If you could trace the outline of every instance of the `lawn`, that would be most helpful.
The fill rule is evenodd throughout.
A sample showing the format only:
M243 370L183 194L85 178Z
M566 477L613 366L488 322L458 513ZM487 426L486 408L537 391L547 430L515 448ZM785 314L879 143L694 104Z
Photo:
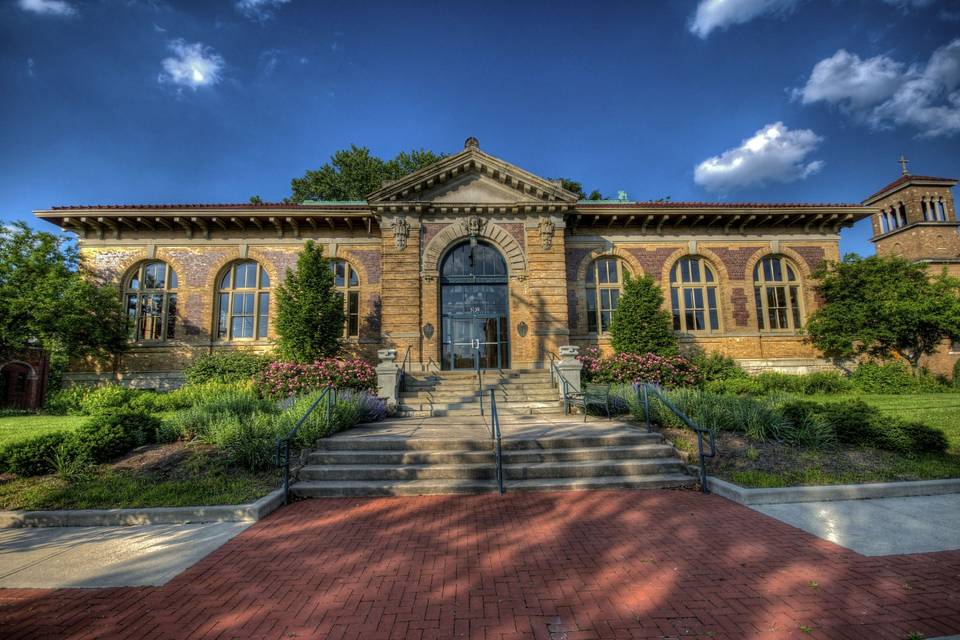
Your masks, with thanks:
M62 430L70 431L75 429L86 420L86 416L24 415L20 416L0 417L0 447L10 442L45 433Z
M843 395L818 395L809 397L817 401L827 401L843 399L860 399L886 413L911 421L919 421L943 431L950 442L950 452L960 455L960 393L934 393L932 394L900 395L867 395L863 394Z
M23 478L0 479L0 509L27 510L70 509L93 509L238 504L252 502L278 487L277 471L252 472L234 467L211 446L175 443L167 445L153 445L139 449L113 463L98 465L71 480L54 475Z

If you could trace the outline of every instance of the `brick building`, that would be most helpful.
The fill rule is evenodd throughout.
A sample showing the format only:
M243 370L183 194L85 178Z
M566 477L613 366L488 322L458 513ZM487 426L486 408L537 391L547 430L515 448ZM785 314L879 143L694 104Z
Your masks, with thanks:
M952 276L960 278L960 226L951 189L958 183L956 179L912 175L906 170L907 159L901 158L901 176L866 199L863 204L878 209L872 217L873 235L877 255L899 255L913 261L927 263L931 276L945 271ZM960 356L960 342L945 341L937 354L922 359L921 364L937 374L950 375L954 364Z
M335 261L338 286L343 290L348 319L344 331L350 349L373 360L377 349L393 346L412 369L452 369L481 367L511 369L537 368L562 345L610 345L606 332L625 274L650 274L661 284L682 343L731 354L748 367L801 371L826 366L798 331L817 304L810 276L821 261L838 259L839 230L877 212L874 204L780 204L687 202L582 201L559 185L483 152L471 137L463 151L372 192L364 201L282 204L61 206L35 215L77 234L83 259L99 276L121 288L131 316L131 338L137 343L112 372L78 366L69 376L77 382L119 377L127 383L162 389L180 383L182 367L199 354L234 348L266 350L274 336L275 288L307 238L316 240Z

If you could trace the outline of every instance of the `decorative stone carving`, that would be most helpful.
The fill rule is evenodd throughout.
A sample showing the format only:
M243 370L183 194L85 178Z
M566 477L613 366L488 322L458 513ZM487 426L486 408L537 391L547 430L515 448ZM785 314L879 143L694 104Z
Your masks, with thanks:
M394 234L395 245L398 251L404 251L407 245L407 239L409 235L410 226L405 217L402 216L394 218L391 224Z
M552 247L555 230L555 224L550 218L541 218L538 225L539 229L541 248L544 250L550 250Z
M474 215L462 221L463 227L467 235L471 238L475 238L479 236L483 230L486 224L486 220L480 216Z

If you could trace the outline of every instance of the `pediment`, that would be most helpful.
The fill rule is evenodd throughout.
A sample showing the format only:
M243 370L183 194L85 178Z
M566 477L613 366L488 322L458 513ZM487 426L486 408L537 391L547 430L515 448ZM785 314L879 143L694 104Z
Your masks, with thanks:
M372 204L387 202L417 202L498 204L527 203L574 204L577 200L577 195L565 190L556 182L542 178L479 150L476 140L470 137L464 150L389 184L367 196L367 201Z

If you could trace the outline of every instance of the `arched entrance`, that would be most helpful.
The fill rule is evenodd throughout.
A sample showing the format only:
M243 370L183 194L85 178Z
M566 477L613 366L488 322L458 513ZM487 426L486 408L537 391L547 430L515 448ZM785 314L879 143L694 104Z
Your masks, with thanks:
M440 269L441 349L441 368L446 370L461 369L501 369L509 367L508 275L505 259L495 247L481 241L471 240L455 245L443 258Z
M0 407L6 408L23 409L33 408L32 395L32 385L34 381L33 371L26 363L12 362L0 366Z

